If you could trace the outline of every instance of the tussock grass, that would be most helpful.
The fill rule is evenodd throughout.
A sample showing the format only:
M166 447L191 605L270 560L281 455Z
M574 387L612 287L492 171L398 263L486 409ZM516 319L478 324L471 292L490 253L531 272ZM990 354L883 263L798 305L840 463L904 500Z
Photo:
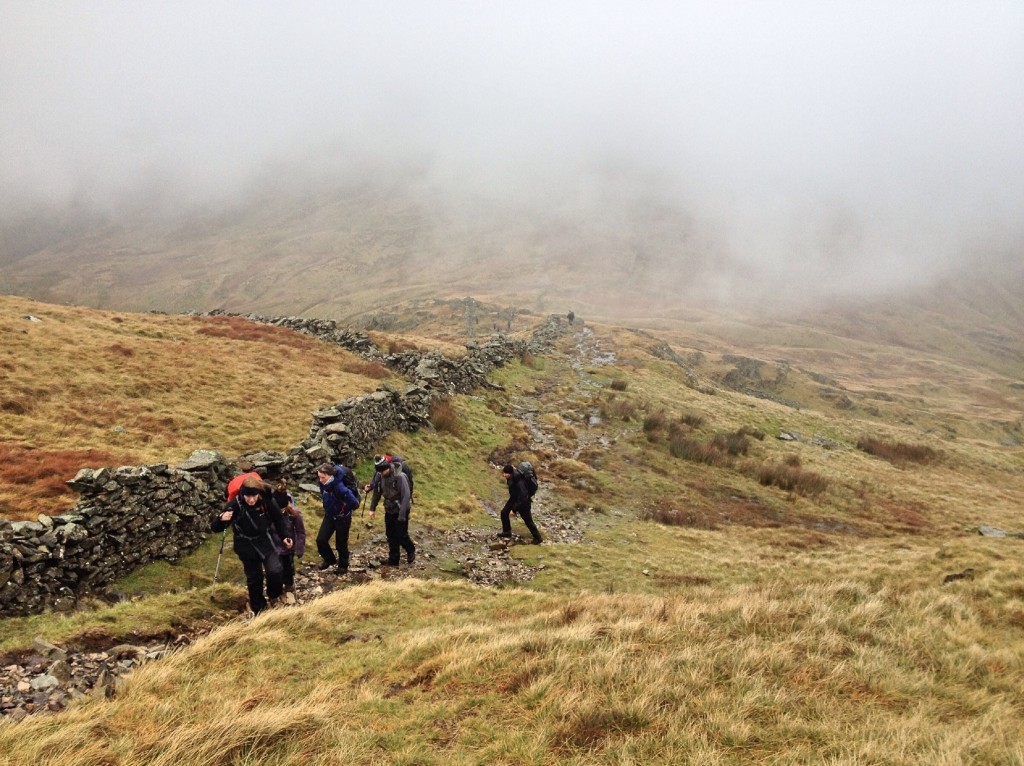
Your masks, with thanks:
M928 446L889 441L874 437L862 437L857 442L857 448L870 455L882 458L898 466L905 465L909 463L926 464L934 462L940 458L940 452Z
M564 596L436 583L375 584L333 595L299 609L270 612L248 625L229 625L172 657L132 674L113 700L88 700L58 717L30 719L17 726L0 726L0 746L11 764L392 763L763 763L792 764L861 760L963 764L1012 762L1019 754L1020 666L1010 648L998 645L1012 634L985 625L968 592L937 596L935 588L871 587L855 580L829 580L800 587L772 580L720 589L712 599L705 586L667 596L586 594Z
M814 472L805 470L798 465L793 464L792 458L787 458L787 462L762 464L757 471L757 478L760 483L766 486L774 486L786 491L791 491L801 495L817 495L825 491L828 486L828 480L823 476Z
M461 426L457 410L449 400L436 400L430 404L430 422L437 431L458 436L461 431Z

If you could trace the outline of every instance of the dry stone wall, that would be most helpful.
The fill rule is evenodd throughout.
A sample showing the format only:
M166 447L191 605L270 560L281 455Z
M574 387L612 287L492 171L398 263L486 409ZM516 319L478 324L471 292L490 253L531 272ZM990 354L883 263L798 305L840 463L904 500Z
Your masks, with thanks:
M562 318L552 315L527 340L498 335L486 342L468 344L466 356L451 360L436 352L386 355L363 333L338 326L333 321L290 317L269 318L249 314L250 320L284 326L337 344L366 358L380 361L410 381L402 390L386 385L372 393L354 397L313 413L309 436L286 453L258 452L229 459L214 450L199 450L174 469L165 464L81 470L68 484L81 495L71 512L57 516L40 515L38 522L0 522L0 615L19 615L74 608L80 598L100 594L115 580L154 560L176 560L195 549L209 534L209 521L223 501L227 481L238 472L238 463L249 462L267 478L285 477L291 484L311 483L316 465L326 461L354 464L394 431L413 431L428 424L432 402L486 385L488 373L526 352L538 354L548 351L567 326Z

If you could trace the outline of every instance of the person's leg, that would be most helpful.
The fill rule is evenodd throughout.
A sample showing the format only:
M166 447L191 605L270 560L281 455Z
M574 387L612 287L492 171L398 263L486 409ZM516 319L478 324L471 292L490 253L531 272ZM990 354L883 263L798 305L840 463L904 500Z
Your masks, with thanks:
M532 518L532 508L527 508L522 510L519 514L529 530L532 536L534 544L542 542L542 538Z
M267 588L267 596L272 600L276 600L282 595L283 589L282 576L283 578L283 569L280 557L276 552L272 552L264 559L263 564L266 572Z
M397 529L397 537L399 545L405 550L407 557L407 563L412 564L415 560L415 554L416 548L408 533L409 522L407 518L405 521L396 521Z
M288 553L279 555L282 566L282 584L285 592L294 592L294 554Z
M501 518L502 532L499 534L504 537L511 537L511 533L510 510L505 510L503 509L501 513Z
M264 594L264 586L263 563L258 559L241 558L241 560L245 574L250 606L254 614L258 614L266 608L267 604Z
M316 540L317 550L323 561L320 569L325 569L337 563L337 558L330 545L330 540L336 529L336 522L329 517L325 516L321 524Z
M388 555L387 564L393 566L398 566L400 562L400 550L397 524L398 526L397 515L393 514L385 514L385 528L389 551Z
M336 539L338 550L338 571L341 573L348 571L350 554L349 547L349 536L352 519L351 513L338 520L337 527L337 535Z

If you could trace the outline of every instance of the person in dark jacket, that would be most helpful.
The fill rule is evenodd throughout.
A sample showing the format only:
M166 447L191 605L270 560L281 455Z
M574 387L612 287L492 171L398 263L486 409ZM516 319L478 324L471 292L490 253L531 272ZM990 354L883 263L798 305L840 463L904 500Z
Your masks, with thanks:
M325 570L337 564L337 574L346 574L349 566L349 546L348 541L352 518L352 513L359 504L358 498L343 482L344 467L326 463L316 468L325 515L316 539L317 549L323 561L319 566L319 570ZM331 548L330 541L334 535L337 548L337 557Z
M511 465L505 465L502 470L508 486L509 498L502 509L501 514L502 532L497 536L505 538L512 538L510 515L519 515L526 525L532 536L532 543L537 544L542 543L542 538L532 518L532 499L524 477Z
M372 494L370 506L371 521L375 515L377 505L383 496L384 502L385 528L389 549L388 558L380 560L382 564L396 566L400 564L400 549L406 550L407 564L412 565L415 560L415 546L408 533L411 495L408 479L402 470L400 463L393 462L385 456L380 456L375 462L375 467L380 479Z
M254 477L247 477L235 498L227 503L221 513L213 519L211 526L212 532L222 532L230 525L233 529L233 548L242 563L246 578L250 605L254 614L258 614L268 607L268 597L273 604L281 597L283 572L282 564L271 535L271 528L275 530L285 550L293 547L293 540L287 533L280 509L273 499L271 486ZM264 573L266 580L266 597L264 593Z
M302 513L288 489L285 480L280 480L274 489L273 498L281 510L286 534L293 542L291 549L284 547L282 539L271 530L277 552L281 559L283 571L283 599L286 604L294 604L296 600L294 581L296 558L301 559L304 554L306 538L306 532Z

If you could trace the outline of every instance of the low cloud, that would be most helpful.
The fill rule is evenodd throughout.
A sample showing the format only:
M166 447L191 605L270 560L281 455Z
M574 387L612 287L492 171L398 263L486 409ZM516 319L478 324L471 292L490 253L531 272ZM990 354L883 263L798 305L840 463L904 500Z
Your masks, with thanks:
M811 3L523 2L500 10L466 2L140 4L124 2L27 4L4 0L0 30L0 202L8 219L43 206L121 215L141 202L173 213L223 204L270 187L297 194L308 185L397 183L466 213L512 210L596 226L618 215L639 241L655 218L670 216L702 246L765 274L802 275L805 283L840 292L920 279L955 265L979 248L1020 245L1024 215L1024 5L1008 2Z

